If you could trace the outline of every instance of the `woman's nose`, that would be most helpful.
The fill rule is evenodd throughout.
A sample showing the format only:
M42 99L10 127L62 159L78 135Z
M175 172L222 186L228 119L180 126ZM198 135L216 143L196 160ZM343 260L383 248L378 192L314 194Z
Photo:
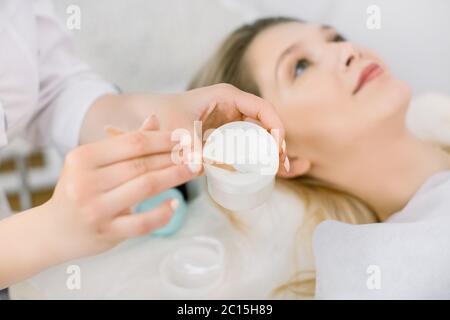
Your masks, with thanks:
M354 63L360 58L360 52L349 42L342 42L338 44L339 46L339 61L338 59L339 66L342 71L347 71L351 66Z

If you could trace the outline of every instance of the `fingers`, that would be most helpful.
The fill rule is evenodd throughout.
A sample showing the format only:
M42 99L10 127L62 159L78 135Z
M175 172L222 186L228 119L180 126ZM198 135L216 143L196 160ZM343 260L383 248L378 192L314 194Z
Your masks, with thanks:
M158 118L154 115L153 115L145 119L143 123L139 129L141 131L154 131L159 130L160 126L160 124ZM110 125L106 125L104 129L107 134L112 137L121 135L127 133L127 131L121 129Z
M177 141L172 141L171 136L171 132L167 131L134 131L136 132L124 133L119 135L99 142L79 147L78 152L83 154L84 157L89 159L89 164L96 167L105 166L113 163L157 153L169 153L175 145L176 147Z
M145 213L125 215L126 216L120 216L114 219L109 226L109 232L113 235L119 238L127 238L141 236L160 228L166 225L170 220L174 211L175 211L178 206L178 199L172 199L164 202L157 208Z
M160 170L152 171L139 176L102 195L100 200L107 209L105 212L117 212L134 205L137 203L168 189L184 183L192 179L198 175L201 169L201 165L188 167L188 165L174 165Z
M234 103L236 108L245 116L259 121L266 129L270 130L279 129L279 140L277 140L280 146L285 137L284 127L276 112L274 107L268 102L261 98L249 93L234 88L232 95L234 98Z
M162 169L173 165L171 153L161 153L159 154L153 154L149 156L141 157L113 164L112 165L100 168L97 172L98 189L102 191L108 191L138 176L150 171L155 170ZM160 126L159 120L154 114L145 119L138 131L152 131L159 130ZM112 126L106 126L105 131L111 136L119 136L127 133L128 132Z
M148 172L163 169L172 166L173 164L171 153L162 153L158 154L154 154L149 156L137 158L113 164L105 167L99 168L96 172L98 184L97 186L100 191L108 191L124 183Z
M158 119L155 115L152 115L145 120L139 129L140 130L144 131L148 130L152 131L159 130L160 128L160 123Z
M200 119L204 119L205 128L214 128L221 124L232 121L243 119L247 120L251 119L270 131L276 142L279 148L280 158L284 163L286 157L285 144L285 133L283 125L274 108L270 103L252 94L244 92L228 84L221 84L206 88L201 88L196 91L198 95L205 94L204 90L210 90L214 92L213 100L208 102L208 108L205 108L200 114Z

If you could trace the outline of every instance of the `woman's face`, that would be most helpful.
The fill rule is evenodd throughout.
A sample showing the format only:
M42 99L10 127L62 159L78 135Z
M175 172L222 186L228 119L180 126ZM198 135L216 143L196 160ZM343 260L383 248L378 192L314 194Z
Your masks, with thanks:
M334 29L311 24L292 22L273 26L260 33L251 44L246 53L244 60L262 95L276 107L286 129L288 152L291 162L291 176L301 175L308 172L320 176L321 168L330 164L343 161L350 162L369 161L368 157L375 157L377 152L382 152L385 143L389 143L405 129L404 116L410 97L409 89L404 83L394 78L389 72L385 64L372 52L343 40Z

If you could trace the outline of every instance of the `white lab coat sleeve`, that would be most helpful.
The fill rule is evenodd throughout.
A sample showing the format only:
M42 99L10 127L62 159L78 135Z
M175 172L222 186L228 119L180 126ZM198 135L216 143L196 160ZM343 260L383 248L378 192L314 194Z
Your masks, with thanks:
M77 146L79 142L80 129L85 115L96 99L105 94L116 92L116 88L103 80L97 75L91 71L89 67L76 56L73 42L64 24L56 18L50 0L35 0L34 4L38 42L39 93L38 104L39 112L30 123L27 128L27 138L38 145L54 145L63 154Z
M3 107L2 101L0 99L0 149L7 144L6 124L6 120L5 113Z

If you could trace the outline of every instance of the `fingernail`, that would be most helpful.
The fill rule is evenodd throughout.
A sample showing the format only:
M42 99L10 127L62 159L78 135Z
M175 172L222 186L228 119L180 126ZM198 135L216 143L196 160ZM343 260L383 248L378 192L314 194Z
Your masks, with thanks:
M172 210L176 210L179 206L179 200L177 199L172 199L170 202L170 206Z
M146 118L142 124L140 128L140 130L145 130L150 122L151 120L152 122L152 116L150 116Z
M279 146L279 142L280 136L279 129L270 129L270 133L274 138L278 146Z
M188 154L188 166L189 170L193 173L197 173L201 171L202 166L201 159L200 155L196 152L195 152Z
M283 139L281 148L284 155L285 153L286 155L286 141Z
M283 164L286 171L287 172L291 171L290 170L290 163L288 158L287 155L284 161L284 164Z
M148 124L152 119L152 116L148 116L144 121L142 126L144 126Z
M104 131L111 136L117 136L126 133L125 131L110 125L108 125L104 127Z
M198 173L201 169L201 165L199 164L189 163L188 166L189 170L193 173Z

